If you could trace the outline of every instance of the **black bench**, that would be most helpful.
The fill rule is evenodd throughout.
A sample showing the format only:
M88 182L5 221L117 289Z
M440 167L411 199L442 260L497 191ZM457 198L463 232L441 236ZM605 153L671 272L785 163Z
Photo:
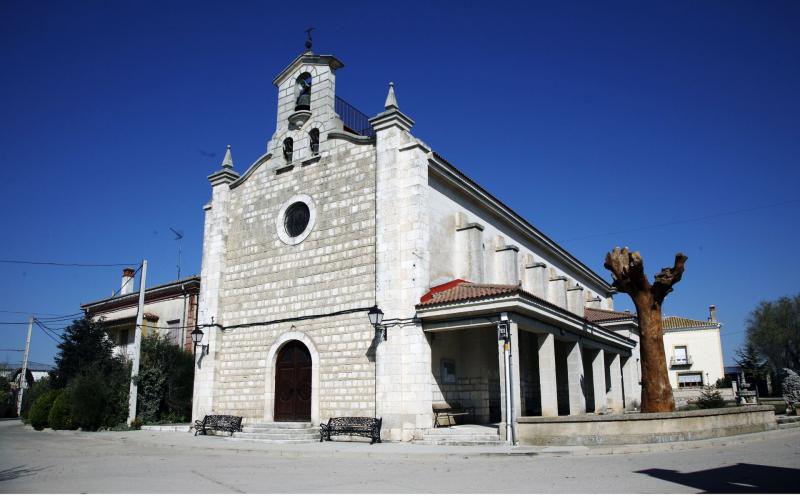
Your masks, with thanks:
M208 430L221 431L230 432L231 436L235 432L242 432L242 417L229 415L205 415L202 421L196 419L194 427L196 429L195 436L199 433L206 435Z
M376 442L381 443L380 433L382 422L382 418L361 417L336 417L329 419L328 424L320 424L320 443L324 440L330 441L332 435L353 435L366 437L371 439L371 445Z

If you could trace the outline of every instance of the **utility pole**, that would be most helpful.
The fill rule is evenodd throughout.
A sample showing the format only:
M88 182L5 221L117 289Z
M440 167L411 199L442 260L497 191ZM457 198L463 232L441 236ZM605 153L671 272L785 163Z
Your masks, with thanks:
M146 284L147 265L148 265L146 258L142 264L142 274L140 280L140 284L138 308L135 327L135 336L132 360L131 377L129 395L129 415L127 421L129 426L136 417L137 409L137 405L138 385L136 379L138 377L141 349L142 329L144 309Z
M33 314L30 318L29 322L25 348L23 358L22 369L20 377L20 385L18 394L17 409L17 415L21 416L22 403L24 390L27 385L26 377L29 357L30 344L32 333L32 328L34 320Z

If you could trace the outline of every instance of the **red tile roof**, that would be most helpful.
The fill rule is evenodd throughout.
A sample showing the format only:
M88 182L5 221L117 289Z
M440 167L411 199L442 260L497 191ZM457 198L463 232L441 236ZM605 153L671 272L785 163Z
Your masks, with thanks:
M591 322L599 323L612 321L633 320L637 319L636 315L628 311L622 312L618 311L597 309L586 307L584 313L584 317Z
M476 284L458 279L433 288L425 295L420 300L420 305L429 305L440 304L508 295L512 295L521 291L521 287L517 285L483 284Z
M714 322L706 321L702 321L679 317L673 316L662 317L662 325L664 330L696 329L703 328L716 328L720 325Z

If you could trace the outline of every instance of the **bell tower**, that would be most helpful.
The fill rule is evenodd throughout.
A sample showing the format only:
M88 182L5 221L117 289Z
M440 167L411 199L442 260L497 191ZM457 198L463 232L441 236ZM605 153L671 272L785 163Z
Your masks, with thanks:
M342 129L341 122L335 112L335 71L344 66L342 62L332 55L316 55L311 50L310 32L305 52L300 55L278 74L273 83L278 89L276 130L267 146L273 158L282 158L287 165L317 156L324 147L328 132Z

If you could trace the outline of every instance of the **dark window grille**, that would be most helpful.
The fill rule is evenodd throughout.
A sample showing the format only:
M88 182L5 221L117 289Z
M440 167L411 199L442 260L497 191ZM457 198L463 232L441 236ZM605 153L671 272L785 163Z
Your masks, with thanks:
M309 132L310 140L310 147L313 155L317 155L319 152L319 130L315 128Z
M371 137L375 137L375 133L369 122L369 117L351 105L341 98L337 96L335 99L335 112L342 120L346 130L359 135Z
M293 142L292 138L285 138L283 145L283 156L287 163L291 163L293 155Z
M289 206L285 214L285 230L290 237L296 237L303 233L308 225L310 218L310 211L308 206L302 202L296 202Z

